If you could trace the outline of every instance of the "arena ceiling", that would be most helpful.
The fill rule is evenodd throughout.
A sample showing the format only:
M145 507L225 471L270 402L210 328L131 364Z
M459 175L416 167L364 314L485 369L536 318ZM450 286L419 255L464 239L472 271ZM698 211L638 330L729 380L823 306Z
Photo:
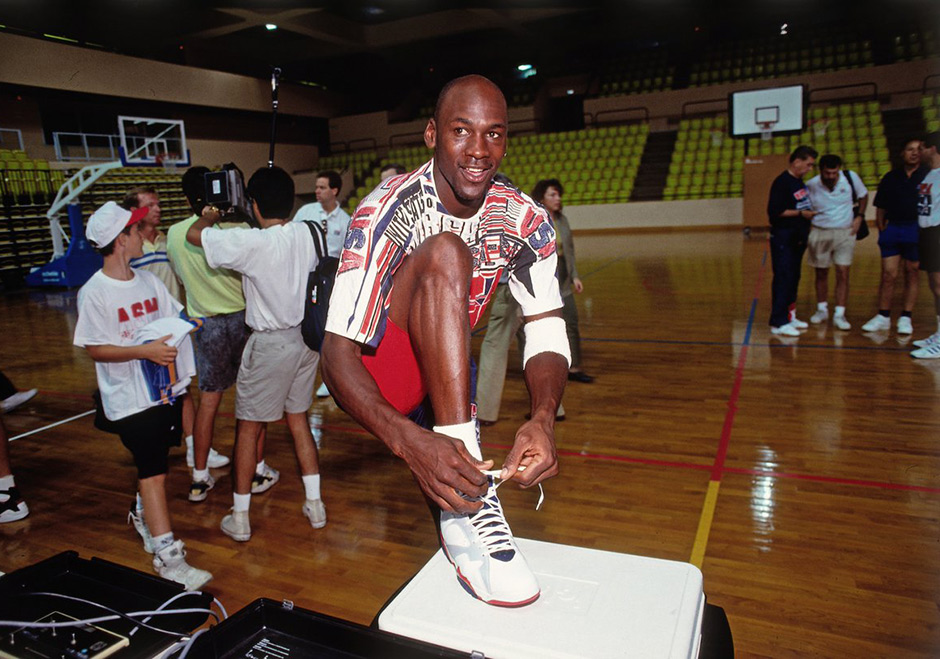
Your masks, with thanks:
M359 110L393 106L409 95L438 88L443 81L466 72L482 72L508 84L517 64L528 63L554 74L592 69L609 58L659 44L686 49L700 48L708 38L741 34L770 34L786 20L794 31L813 24L854 20L876 24L937 22L937 0L894 0L887 15L885 2L832 0L617 0L518 0L467 2L459 0L258 0L215 3L191 0L0 0L0 24L5 30L42 38L60 38L87 46L128 55L267 78L273 66L281 67L283 80L318 85L346 95Z

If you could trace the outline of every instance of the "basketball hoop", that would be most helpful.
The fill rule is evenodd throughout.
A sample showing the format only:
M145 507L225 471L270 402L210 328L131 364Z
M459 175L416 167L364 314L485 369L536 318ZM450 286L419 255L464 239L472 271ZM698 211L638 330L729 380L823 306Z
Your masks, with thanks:
M772 129L776 122L767 122L759 122L758 124L760 128L760 138L764 141L768 141L772 139L773 133Z
M160 153L155 157L156 165L163 168L166 172L175 172L178 163L180 159L178 154L170 152Z

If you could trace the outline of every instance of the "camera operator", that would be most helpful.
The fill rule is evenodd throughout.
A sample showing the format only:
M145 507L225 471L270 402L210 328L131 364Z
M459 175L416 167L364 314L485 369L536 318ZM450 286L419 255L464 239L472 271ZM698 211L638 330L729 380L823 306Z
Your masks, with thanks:
M249 508L258 437L264 424L279 420L285 412L301 471L306 497L302 510L314 528L326 526L326 513L320 494L318 455L305 415L312 401L313 387L319 356L305 345L300 331L308 274L317 266L317 256L307 226L289 221L294 199L294 184L289 174L277 166L257 170L248 182L247 191L254 217L260 228L220 230L214 226L223 218L216 208L209 205L187 230L186 239L192 245L203 248L209 267L232 269L242 274L246 306L245 318L253 333L247 342L237 377L236 417L239 421L235 452L234 511L222 519L221 528L232 539L242 542L250 540Z

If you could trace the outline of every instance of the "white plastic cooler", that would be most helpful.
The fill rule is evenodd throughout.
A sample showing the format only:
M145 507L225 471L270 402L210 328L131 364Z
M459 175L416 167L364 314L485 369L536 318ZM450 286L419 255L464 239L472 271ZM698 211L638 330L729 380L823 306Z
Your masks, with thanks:
M489 606L471 597L458 583L453 568L439 550L379 616L379 626L382 630L493 659L560 658L589 657L593 659L631 657L650 659L692 659L698 656L705 603L702 573L691 564L561 545L516 538L518 544L541 584L541 597L533 604L516 609Z

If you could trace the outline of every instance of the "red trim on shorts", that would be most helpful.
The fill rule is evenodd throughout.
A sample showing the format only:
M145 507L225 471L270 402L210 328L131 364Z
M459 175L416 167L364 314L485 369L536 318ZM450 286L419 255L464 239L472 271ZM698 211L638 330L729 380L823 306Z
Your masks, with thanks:
M408 334L388 319L384 335L374 355L362 355L362 362L377 384L384 398L402 414L407 415L420 405L428 394Z

